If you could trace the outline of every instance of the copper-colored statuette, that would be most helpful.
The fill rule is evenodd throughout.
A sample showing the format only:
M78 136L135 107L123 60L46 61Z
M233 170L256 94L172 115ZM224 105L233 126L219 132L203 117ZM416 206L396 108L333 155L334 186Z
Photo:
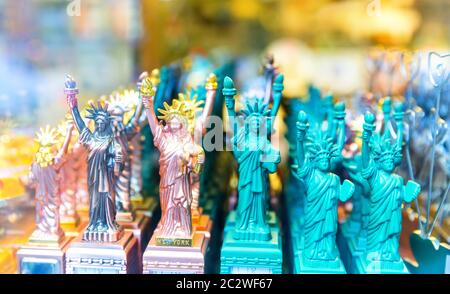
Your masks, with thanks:
M65 267L65 254L70 238L66 238L63 230L60 225L60 217L59 213L61 201L62 182L60 177L62 168L67 164L67 151L70 141L73 125L69 124L66 130L66 136L58 152L57 144L59 142L57 131L48 126L39 132L36 140L40 146L32 165L28 183L29 186L35 189L36 205L36 228L31 235L29 239L29 243L21 248L17 253L18 261L18 268L20 273L64 273Z
M164 103L164 109L160 109L160 119L165 122L165 125L160 124L154 110L154 89L150 78L145 78L141 85L141 93L151 131L153 135L154 143L160 152L160 189L161 219L143 256L143 273L204 273L204 258L207 242L204 233L197 233L193 230L191 213L192 195L190 174L201 172L205 157L202 147L194 142L193 135L190 131L189 117L186 111L186 99L182 96L178 99L174 99L171 105Z

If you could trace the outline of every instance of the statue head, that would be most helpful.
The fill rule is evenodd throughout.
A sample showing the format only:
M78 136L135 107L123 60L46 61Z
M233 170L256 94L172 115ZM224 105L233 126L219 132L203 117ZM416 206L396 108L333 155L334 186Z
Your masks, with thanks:
M87 113L86 118L93 120L95 124L95 130L94 132L102 134L107 133L111 131L111 127L110 125L111 119L110 115L108 111L108 103L102 103L101 101L97 101L97 105L95 105L92 101L89 103L90 107L86 109Z
M170 106L167 102L164 102L164 109L157 109L162 114L158 118L163 120L166 126L165 129L172 134L183 135L187 134L189 126L188 118L185 113L185 104L175 98Z
M316 168L323 172L328 172L331 168L331 159L335 158L340 156L339 151L338 145L334 144L332 138L328 137L325 132L320 132L314 136L308 138L307 148L308 152L308 156L313 163L315 168Z
M196 117L197 113L202 110L202 106L205 102L202 100L198 101L198 95L191 95L190 92L185 93L187 94L179 93L178 98L179 96L178 100L183 104L183 113L188 122L189 126L188 125L189 131L189 132L193 132L195 127Z
M36 135L35 141L39 144L39 148L36 154L36 161L40 166L45 167L52 164L54 158L57 152L58 134L56 128L51 128L48 124L45 129L41 128L40 130Z
M381 136L378 134L374 134L371 140L371 150L373 158L378 167L386 172L391 173L393 172L396 166L400 164L402 156L401 152L401 148L398 147L396 143L392 141L390 137L386 136Z
M250 133L257 133L260 128L262 123L265 123L265 119L269 116L270 112L268 105L264 103L262 99L254 98L254 102L250 101L246 102L246 108L241 111L245 120L246 120L246 124Z

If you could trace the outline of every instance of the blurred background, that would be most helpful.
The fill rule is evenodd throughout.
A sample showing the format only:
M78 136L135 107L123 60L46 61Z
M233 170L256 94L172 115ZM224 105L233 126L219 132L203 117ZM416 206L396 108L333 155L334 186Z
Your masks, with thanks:
M322 87L327 87L338 93L348 93L365 86L365 49L375 46L390 48L418 50L448 48L450 39L450 0L301 0L245 0L214 1L184 0L0 0L0 119L10 119L24 127L56 122L64 116L63 78L69 72L79 81L82 97L86 99L107 94L118 87L130 85L142 70L150 70L195 52L210 55L255 55L257 60L266 50L274 52L278 63L287 76L286 94L293 97L303 94L306 84L311 81Z

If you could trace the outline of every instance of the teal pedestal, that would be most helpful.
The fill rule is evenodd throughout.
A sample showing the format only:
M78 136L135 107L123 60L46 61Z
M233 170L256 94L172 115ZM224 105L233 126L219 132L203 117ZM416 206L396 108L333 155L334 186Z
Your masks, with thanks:
M406 267L402 259L396 262L376 261L372 261L368 259L366 254L364 253L354 257L354 261L353 268L355 274L410 274Z
M347 273L343 263L339 256L334 260L313 260L305 258L302 249L302 239L298 237L295 241L294 246L295 251L294 258L294 273L297 274L345 274Z
M245 241L235 240L233 237L234 230L230 229L226 230L221 252L221 259L220 274L282 274L282 246L279 231L279 227L275 228L271 224L271 240L267 241ZM232 215L230 215L227 220L228 224L232 223ZM275 223L278 223L275 217Z

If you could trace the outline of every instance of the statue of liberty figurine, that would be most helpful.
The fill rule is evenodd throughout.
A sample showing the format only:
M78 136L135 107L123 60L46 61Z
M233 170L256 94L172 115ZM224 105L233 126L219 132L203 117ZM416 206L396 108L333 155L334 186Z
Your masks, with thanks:
M140 125L139 120L142 113L142 103L139 102L132 113L130 117L128 117L132 107L128 98L128 96L138 96L138 92L132 90L122 93L116 93L110 97L109 106L109 110L112 120L112 128L116 139L121 146L125 153L124 158L123 168L118 179L117 179L115 187L116 191L116 199L117 221L130 222L134 220L134 213L131 202L132 158L133 147L131 145L132 139L138 135L140 131Z
M298 168L295 172L298 178L303 181L306 189L305 201L304 224L301 235L300 247L298 253L299 262L297 262L295 272L300 273L346 273L340 258L336 243L336 236L338 223L337 206L339 200L345 202L353 195L355 185L346 179L341 186L340 178L331 171L333 159L340 157L340 146L333 143L333 139L323 132L319 132L315 137L309 139L305 149L306 132L309 126L306 112L300 111L296 125L297 131L297 158Z
M154 110L154 90L150 78L145 78L141 85L141 92L142 98L155 145L160 152L160 193L161 219L155 231L157 245L170 245L177 246L177 240L184 240L178 246L192 246L193 235L191 213L192 196L190 176L191 173L200 173L205 158L203 148L195 143L193 137L189 131L189 125L185 111L183 102L177 99L172 100L172 105L164 102L164 109L159 109L161 115L157 117ZM160 124L158 118L162 120Z
M402 202L409 203L417 197L421 190L420 185L410 180L405 186L403 178L393 172L395 168L401 163L402 155L402 134L403 104L396 105L395 119L397 123L397 137L394 142L386 131L383 136L373 134L375 117L370 112L366 113L363 127L362 164L363 169L360 173L370 186L369 199L369 217L367 227L367 243L365 253L356 260L356 272L361 273L408 273L399 253L399 242L402 220Z
M68 75L65 84L65 92L67 96L67 101L71 111L75 125L80 134L78 141L88 149L88 187L90 199L89 216L89 223L83 234L83 240L90 241L115 242L119 240L123 231L116 221L115 194L115 184L123 167L124 158L123 157L124 151L120 143L116 140L112 127L112 121L106 105L102 105L100 101L95 105L91 103L91 108L87 109L88 114L86 118L93 120L95 124L95 128L93 132L87 127L78 110L78 104L76 82Z
M257 99L253 102L247 102L240 114L241 121L234 120L236 116L234 95L236 94L232 79L225 77L223 93L229 117L229 122L232 129L238 128L235 134L231 139L232 151L238 165L238 203L235 215L235 222L234 229L225 232L225 238L221 253L221 273L249 273L251 268L253 273L281 273L281 263L282 259L281 244L277 230L268 225L268 204L269 190L267 178L268 173L275 173L281 158L279 150L275 149L268 138L274 131L272 124L275 118L280 104L283 87L283 75L277 75L273 87L273 103L272 108L261 100Z
M29 182L30 186L36 189L36 228L30 237L30 242L45 243L52 243L57 244L61 242L64 237L64 232L60 225L60 215L59 211L61 203L61 183L60 172L66 161L66 156L69 146L72 134L73 126L69 125L67 128L65 138L59 151L55 150L58 142L56 129L53 129L48 126L37 134L36 140L39 144L39 149L36 154L36 158L31 167L31 171L29 177Z

